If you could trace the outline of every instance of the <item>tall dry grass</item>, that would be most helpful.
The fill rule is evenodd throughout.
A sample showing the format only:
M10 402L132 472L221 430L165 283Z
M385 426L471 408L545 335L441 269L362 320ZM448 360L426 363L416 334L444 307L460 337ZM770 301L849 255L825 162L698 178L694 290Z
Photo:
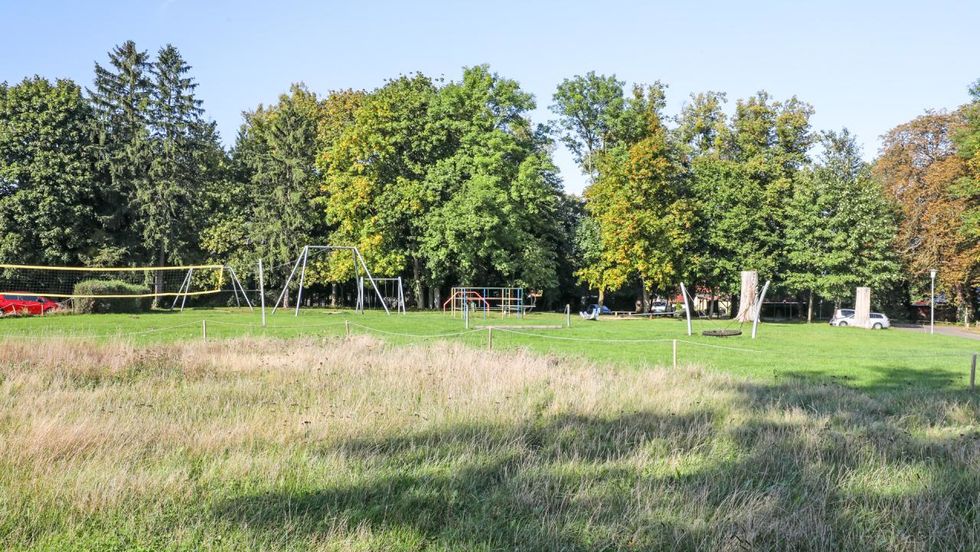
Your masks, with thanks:
M392 348L366 337L349 340L245 340L144 346L124 342L0 342L0 547L7 549L147 549L542 550L673 549L764 550L980 550L980 408L974 395L935 392L869 393L803 383L766 384L705 373L695 367L630 371L523 353L487 353L452 345Z

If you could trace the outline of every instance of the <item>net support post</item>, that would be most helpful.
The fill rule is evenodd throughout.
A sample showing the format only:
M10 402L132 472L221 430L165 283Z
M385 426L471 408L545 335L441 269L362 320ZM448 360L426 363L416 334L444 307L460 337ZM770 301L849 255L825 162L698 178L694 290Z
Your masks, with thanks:
M259 291L260 298L261 318L261 323L262 327L266 327L266 313L265 306L264 283L264 274L262 258L261 257L258 261L258 269Z
M692 329L691 308L690 303L688 297L688 292L683 282L680 285L684 301L685 310L687 327L687 335L692 337Z
M763 287L756 304L755 309L751 338L755 339L757 335L757 330L761 313L761 308L768 288L771 281L767 281Z
M294 316L298 317L299 311L300 310L303 287L305 280L305 274L307 265L309 246L305 246L302 255L302 267L300 275L299 285Z

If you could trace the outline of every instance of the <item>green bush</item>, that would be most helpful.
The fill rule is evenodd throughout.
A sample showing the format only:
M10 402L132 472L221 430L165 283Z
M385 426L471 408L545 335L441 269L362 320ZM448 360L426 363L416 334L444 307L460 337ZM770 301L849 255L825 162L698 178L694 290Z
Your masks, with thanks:
M150 310L152 303L152 297L82 297L73 299L73 312L78 314L97 313L129 313L146 312ZM91 296L135 295L148 293L151 291L145 286L132 284L118 280L86 280L76 284L74 288L74 295Z

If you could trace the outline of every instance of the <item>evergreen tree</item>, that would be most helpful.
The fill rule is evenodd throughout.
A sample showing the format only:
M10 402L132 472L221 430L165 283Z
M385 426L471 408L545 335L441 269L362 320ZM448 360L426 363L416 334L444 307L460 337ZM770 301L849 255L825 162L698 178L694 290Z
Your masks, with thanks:
M214 124L203 121L201 103L194 95L196 84L188 75L190 68L175 47L168 45L160 50L151 70L153 80L148 124L152 157L146 177L138 181L135 204L141 220L142 238L145 248L153 253L153 261L159 265L188 261L195 254L194 247L206 213L202 210L205 191L211 179L216 177L215 171L221 167L220 147Z
M87 91L99 121L99 167L109 184L102 189L100 216L114 240L115 252L107 252L102 261L108 264L125 260L132 261L146 253L142 243L142 222L135 208L138 187L147 179L151 160L148 125L150 120L152 86L149 57L146 51L139 50L133 41L127 41L108 52L109 62L107 68L96 62L94 88Z

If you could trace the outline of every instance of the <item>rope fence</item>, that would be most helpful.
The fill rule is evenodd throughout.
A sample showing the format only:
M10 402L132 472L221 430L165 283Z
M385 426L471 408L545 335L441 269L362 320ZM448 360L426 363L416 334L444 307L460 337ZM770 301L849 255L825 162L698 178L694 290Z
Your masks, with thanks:
M450 332L425 334L393 331L347 320L318 324L272 325L251 324L204 318L198 321L188 322L168 326L128 332L112 331L97 333L76 333L72 332L39 334L0 333L0 340L11 339L39 341L57 339L75 339L90 340L127 338L181 331L194 327L200 328L201 336L206 341L208 337L208 326L240 328L262 332L299 332L344 327L343 332L337 332L336 337L353 336L356 329L364 333L405 339L420 340L447 339L485 334L487 350L493 350L495 335L505 334L529 340L555 341L600 344L641 345L656 345L671 344L670 359L675 368L678 364L678 344L696 348L763 355L767 358L774 357L788 358L792 356L804 355L808 358L839 359L845 361L883 360L881 355L869 354L865 355L816 353L803 349L797 352L768 350L713 344L679 338L622 339L618 338L568 336L520 330L513 327L486 326L481 328ZM975 360L977 355L974 351L946 351L942 352L912 352L901 355L903 359L962 358ZM526 345L526 343L510 343L507 345ZM566 327L557 331L567 331ZM975 374L975 367L970 372Z

